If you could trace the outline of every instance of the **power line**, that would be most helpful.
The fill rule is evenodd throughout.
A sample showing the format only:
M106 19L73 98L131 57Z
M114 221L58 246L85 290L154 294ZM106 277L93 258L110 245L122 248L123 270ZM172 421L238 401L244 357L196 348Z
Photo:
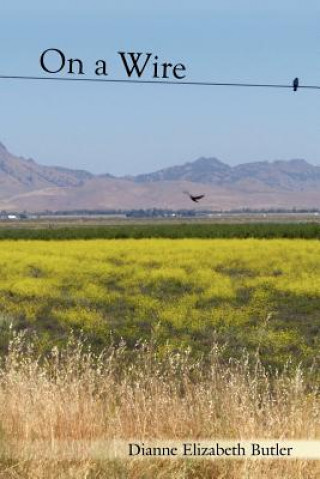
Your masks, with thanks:
M122 83L145 84L177 85L206 86L236 87L257 88L268 88L289 89L293 89L293 84L268 84L235 82L231 83L221 82L193 81L152 80L130 79L89 78L81 77L49 77L18 75L0 75L0 79L7 80L23 80L36 81L40 80L51 81L65 81L107 83ZM298 89L309 89L318 90L320 89L320 85L299 85Z

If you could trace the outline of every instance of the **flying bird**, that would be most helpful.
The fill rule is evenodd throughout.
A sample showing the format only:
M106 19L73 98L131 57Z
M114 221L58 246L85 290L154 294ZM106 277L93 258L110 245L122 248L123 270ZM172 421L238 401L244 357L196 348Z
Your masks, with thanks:
M298 89L299 85L299 79L297 76L293 81L293 90L295 93Z
M193 195L188 192L189 191L184 191L185 195L186 193L192 201L198 203L199 201L200 200L206 196L204 194L198 195Z

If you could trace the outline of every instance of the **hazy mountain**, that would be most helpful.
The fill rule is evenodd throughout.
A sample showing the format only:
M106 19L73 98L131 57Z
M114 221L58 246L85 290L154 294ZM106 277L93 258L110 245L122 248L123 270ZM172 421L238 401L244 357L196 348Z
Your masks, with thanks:
M224 178L227 178L230 173L232 168L215 158L198 158L196 161L182 165L165 168L156 172L147 174L139 175L135 177L135 181L142 183L146 182L182 180L200 183L210 183L217 184L222 182Z
M91 209L178 208L223 209L248 207L255 208L282 207L289 208L320 207L320 167L312 165L301 159L286 161L280 160L269 162L246 163L232 167L215 158L200 158L192 162L170 167L148 174L118 178L113 177L107 173L103 175L94 175L86 171L40 165L33 160L14 156L0 142L0 209L15 211L29 210L27 211ZM185 189L195 194L205 193L205 198L198 204L193 204L183 192Z
M259 162L242 164L232 167L215 158L199 158L193 162L178 166L169 167L149 174L139 175L134 178L136 182L174 181L181 180L207 184L211 184L223 186L234 186L252 181L261 183L261 186L265 186L273 188L279 187L294 190L309 187L315 187L320 186L320 167L314 166L306 162L305 160L295 159L287 161Z
M69 187L80 186L85 181L93 177L91 173L81 170L73 170L61 167L49 167L40 165L33 160L17 157L10 153L2 143L0 143L0 198L23 192L36 190L52 186Z

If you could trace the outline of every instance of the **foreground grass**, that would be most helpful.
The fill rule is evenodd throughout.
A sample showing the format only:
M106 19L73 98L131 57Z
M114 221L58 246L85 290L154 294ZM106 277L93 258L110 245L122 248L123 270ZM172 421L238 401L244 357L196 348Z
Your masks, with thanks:
M159 357L153 344L147 346L141 343L129 355L124 344L116 349L111 347L98 357L87 351L84 342L70 340L65 350L54 349L46 357L38 358L33 347L22 335L14 335L10 343L9 351L0 368L0 416L2 453L0 461L0 477L26 479L49 478L213 478L316 478L320 471L318 462L299 460L275 461L217 460L178 461L150 459L142 460L112 460L90 457L89 447L94 441L115 439L123 441L157 439L263 439L320 439L320 403L316 386L306 380L309 373L298 368L270 377L257 357L253 370L245 354L238 360L222 361L220 350L214 347L206 361L194 361L187 351L172 352L169 348ZM74 449L81 441L82 449L75 457L67 460L56 454L56 447L65 444Z

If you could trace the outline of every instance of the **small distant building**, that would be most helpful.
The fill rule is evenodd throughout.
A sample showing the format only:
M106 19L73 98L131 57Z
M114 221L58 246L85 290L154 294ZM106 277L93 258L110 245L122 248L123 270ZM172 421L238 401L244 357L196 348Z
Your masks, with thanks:
M9 213L4 210L3 210L1 211L0 212L0 220L13 220L20 219L20 215L19 214Z

